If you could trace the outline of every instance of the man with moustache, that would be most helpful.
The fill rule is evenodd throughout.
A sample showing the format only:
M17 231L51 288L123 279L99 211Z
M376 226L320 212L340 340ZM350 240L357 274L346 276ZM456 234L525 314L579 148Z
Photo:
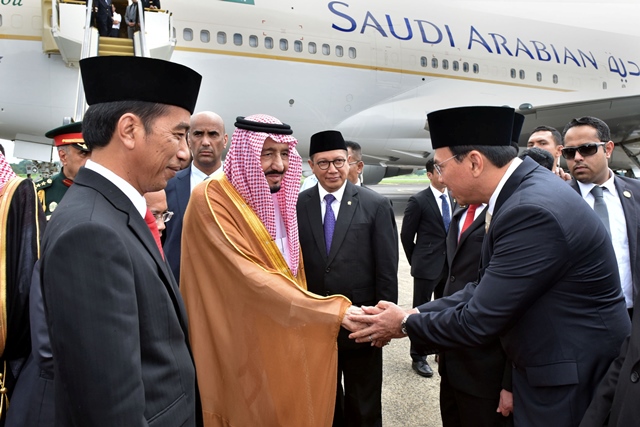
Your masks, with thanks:
M302 260L295 209L302 167L291 128L274 117L260 114L237 118L231 146L224 164L224 174L217 174L194 188L184 222L184 241L189 243L183 247L181 289L189 315L189 324L206 426L331 426L335 400L337 355L336 342L339 328L351 303L343 296L319 296L308 292Z
M428 120L435 161L442 181L461 204L487 203L486 228L478 282L470 283L457 293L409 310L384 301L371 308L363 308L367 316L352 315L352 320L370 324L351 336L360 342L410 336L411 342L428 349L452 349L480 346L499 338L506 355L511 362L514 425L530 425L577 426L585 412L595 389L631 328L619 283L615 255L605 228L597 216L574 191L529 158L519 160L510 142L515 110L505 107L461 107L429 113Z
M616 256L622 289L629 314L632 317L634 304L640 284L640 253L637 248L640 235L640 182L635 179L618 176L607 166L614 148L608 125L598 118L586 116L574 119L565 126L564 133L565 144L562 153L574 178L570 184L594 210L603 222L611 238Z
M193 161L189 167L177 173L175 178L171 179L167 185L166 192L168 209L174 213L173 220L166 225L166 234L163 248L172 271L179 284L180 280L180 266L183 219L191 193L195 186L222 169L221 159L223 151L226 147L228 139L222 118L214 112L206 111L194 114L191 119L191 127L188 139L193 157Z
M83 120L83 137L92 150L92 159L82 168L49 223L43 239L39 278L44 299L44 308L53 357L56 426L105 426L146 425L195 427L201 419L185 311L177 285L158 245L157 227L142 195L163 189L179 169L180 161L188 156L186 136L202 78L193 70L178 64L149 58L105 56L82 59L80 67L88 107Z

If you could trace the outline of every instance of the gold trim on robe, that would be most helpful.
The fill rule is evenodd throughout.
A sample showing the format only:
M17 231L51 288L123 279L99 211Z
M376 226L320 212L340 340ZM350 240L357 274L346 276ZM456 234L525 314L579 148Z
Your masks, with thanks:
M277 246L258 217L222 174L200 184L194 189L184 218L180 286L189 317L189 331L206 427L229 426L331 426L335 401L337 377L337 338L343 316L351 303L343 296L324 297L307 292L302 260L297 278L293 276Z

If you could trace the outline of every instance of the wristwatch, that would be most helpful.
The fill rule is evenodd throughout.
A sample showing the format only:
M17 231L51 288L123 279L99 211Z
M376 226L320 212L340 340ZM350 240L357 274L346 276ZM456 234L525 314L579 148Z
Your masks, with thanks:
M412 313L410 314L408 314L402 319L401 324L401 331L404 335L408 335L407 329L406 328L406 324L407 320Z

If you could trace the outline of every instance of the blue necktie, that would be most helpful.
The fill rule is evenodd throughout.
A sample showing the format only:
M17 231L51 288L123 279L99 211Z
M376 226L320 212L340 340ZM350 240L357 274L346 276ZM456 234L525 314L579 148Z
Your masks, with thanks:
M335 216L331 205L335 198L332 194L327 194L324 198L326 205L324 220L324 230L326 246L326 252L328 256L331 246L333 233L335 228Z
M440 197L442 201L442 214L445 231L448 232L449 227L451 220L449 209L449 206L446 195L442 194Z

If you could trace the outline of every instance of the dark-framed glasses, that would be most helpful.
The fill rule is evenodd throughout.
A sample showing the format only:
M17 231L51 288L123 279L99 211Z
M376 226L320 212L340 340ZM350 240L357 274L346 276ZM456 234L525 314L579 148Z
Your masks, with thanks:
M456 154L445 160L439 163L434 163L434 167L438 173L439 175L440 173L441 176L442 172L441 166L445 163L452 159L457 157L459 155L457 154Z
M344 166L347 160L343 158L339 158L331 161L325 160L321 160L314 163L322 170L326 170L330 168L330 164L333 164L336 169L338 169Z
M562 155L565 159L569 160L573 160L577 151L581 156L585 157L594 155L598 151L598 147L607 145L603 142L598 143L589 143L583 144L579 146L573 147L566 147L562 149Z
M161 220L166 223L170 221L174 214L174 212L170 211L166 211L162 213L153 214L154 218L157 220Z

